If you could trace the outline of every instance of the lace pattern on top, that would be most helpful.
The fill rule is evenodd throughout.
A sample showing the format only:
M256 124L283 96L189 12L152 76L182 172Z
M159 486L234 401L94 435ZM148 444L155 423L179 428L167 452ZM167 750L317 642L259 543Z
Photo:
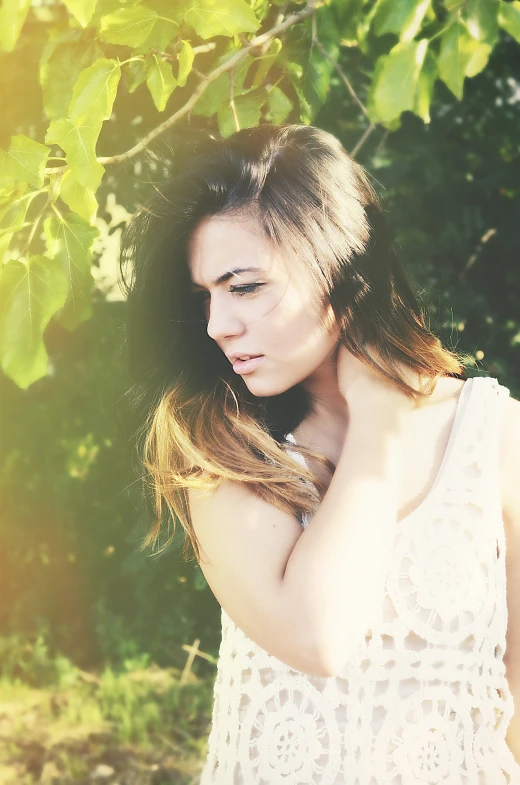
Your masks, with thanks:
M505 557L505 540L498 479L499 422L509 390L492 378L474 377L464 385L442 471L424 502L411 514L397 523L394 545L378 619L337 677L321 678L304 674L279 661L248 638L222 609L222 631L207 759L199 785L418 785L520 785L520 769L504 739L514 708L503 661L507 620Z

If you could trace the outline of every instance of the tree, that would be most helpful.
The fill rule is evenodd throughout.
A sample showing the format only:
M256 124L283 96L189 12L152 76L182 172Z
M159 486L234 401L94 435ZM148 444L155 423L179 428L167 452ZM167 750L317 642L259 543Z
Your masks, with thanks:
M7 139L0 153L0 368L23 390L48 373L48 357L43 335L51 319L70 331L92 316L93 247L99 232L95 221L108 172L145 158L157 139L176 127L184 130L195 119L225 137L239 129L265 122L312 122L328 98L332 74L337 74L366 127L353 151L354 155L378 125L392 133L401 127L403 112L412 112L428 124L434 82L441 79L459 101L463 96L465 79L482 72L503 30L520 42L520 2L499 0L367 0L311 0L307 3L278 0L145 0L68 0L44 3L6 0L0 12L1 65L4 73L22 75L11 83L19 94L27 88L35 101L21 113L13 90L7 109ZM366 96L358 96L339 61L341 47L359 47L366 60L370 84ZM122 118L135 137L132 145L105 156L99 153L110 144L110 123L115 124L122 139ZM135 133L144 106L146 130ZM20 64L30 50L31 69Z

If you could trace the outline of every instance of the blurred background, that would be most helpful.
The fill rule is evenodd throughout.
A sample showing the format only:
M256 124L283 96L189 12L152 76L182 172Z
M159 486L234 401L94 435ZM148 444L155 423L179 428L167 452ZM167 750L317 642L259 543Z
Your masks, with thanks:
M163 178L184 140L204 131L227 136L239 127L266 122L310 122L333 133L370 172L417 293L439 338L471 357L471 375L493 375L520 399L520 270L518 250L520 163L519 3L332 0L313 7L302 2L227 0L217 3L221 28L215 26L215 2L29 1L1 8L0 251L0 408L0 740L0 783L197 783L205 754L220 636L220 609L196 563L181 560L182 528L168 551L159 558L137 552L138 541L150 523L115 424L117 404L129 384L125 362L125 304L116 280L119 236L129 216ZM263 33L269 34L232 69L206 84L208 74ZM46 269L46 291L33 293L31 274L40 281ZM84 240L78 252L67 243L67 231ZM185 107L204 83L207 87L189 111ZM152 131L171 117L170 127L152 138ZM39 342L38 359L27 348ZM63 220L63 237L52 222ZM96 156L104 169L96 176ZM69 168L68 182L59 168Z

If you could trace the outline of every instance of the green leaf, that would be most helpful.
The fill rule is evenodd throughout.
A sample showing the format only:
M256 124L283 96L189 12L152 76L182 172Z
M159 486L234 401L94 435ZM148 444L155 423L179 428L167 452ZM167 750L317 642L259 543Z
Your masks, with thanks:
M40 255L29 257L27 264L17 260L9 260L0 271L0 367L18 386L24 389L47 374L48 356L43 340L43 333L51 318L64 303L67 296L68 284L66 275L58 262Z
M48 31L48 36L47 41L40 55L40 68L47 64L47 63L54 53L57 47L65 43L73 43L77 44L81 42L82 33L76 29L65 28L56 26Z
M327 59L323 55L316 47L313 47L306 63L302 80L302 89L311 111L312 118L314 118L321 107L325 102L327 98L330 85L330 79L333 68L333 64Z
M31 2L31 0L4 0L0 10L0 46L4 51L9 52L13 51L25 22Z
M23 134L19 134L11 137L9 151L0 150L0 187L8 187L15 182L25 182L37 188L42 188L44 179L43 172L50 150L45 146Z
M399 43L391 50L389 54L379 59L383 61L378 73L378 78L374 86L373 101L377 115L383 122L390 122L400 117L401 113L406 110L413 111L416 101L419 77L428 46L428 39L422 39L418 41L411 41L404 43Z
M299 63L295 62L287 61L284 65L288 78L295 81L300 82L302 78L303 74L303 66Z
M262 107L266 98L266 91L262 88L254 88L249 93L235 97L235 109L240 129L258 125ZM233 114L228 99L227 103L221 106L218 115L218 121L220 134L225 138L235 133L236 129Z
M99 129L85 124L78 126L74 125L69 118L62 118L58 120L53 120L49 126L45 139L47 144L58 144L66 154L66 159L77 181L82 185L96 192L105 171L104 167L97 161L95 150Z
M212 82L208 86L204 92L197 101L193 109L194 114L210 117L217 113L224 102L229 101L231 87L229 72L224 72ZM250 55L246 55L238 64L235 68L235 88L234 92L235 96L240 95L242 91L242 87L249 68L254 61ZM226 62L235 55L237 50L232 50L223 54L212 66L211 71Z
M337 6L337 11L339 15L338 26L341 40L344 41L357 43L357 27L360 20L364 3L363 0L343 0L343 2Z
M263 85L267 74L278 58L279 53L282 49L282 43L280 39L276 38L271 41L267 52L254 60L257 65L252 85L256 87Z
M484 68L487 62L491 49L489 45L481 43L471 36L465 25L457 20L447 28L442 37L438 60L439 76L459 100L462 98L464 78L468 76L473 76Z
M90 249L94 241L99 235L99 230L78 215L68 212L65 216L49 216L44 222L44 230L49 256L54 260L58 261L67 278L69 290L66 302L56 315L57 321L68 330L73 330L81 323L90 318L92 314L92 306L91 297L94 281L91 270L91 258Z
M28 198L21 201L9 201L0 208L0 268L6 258L8 252L8 248L12 238L17 229L22 226L25 220L29 202Z
M142 59L126 63L123 65L129 93L133 93L141 84L145 82L148 74L149 65L148 60Z
M302 84L304 94L310 106L313 119L327 99L330 87L330 79L339 55L339 34L333 14L328 7L324 6L316 11L316 23L319 40L327 53L328 58L316 47L312 47L303 73ZM311 20L309 18L306 22L310 33L311 27Z
M103 51L95 41L68 40L62 35L57 34L51 39L46 46L40 62L39 77L42 88L44 109L48 118L53 119L66 116L72 97L74 86L81 72L93 64L98 58L103 57Z
M158 60L157 56L153 54L153 61L150 67L147 79L147 85L149 89L156 107L159 112L164 111L167 102L170 96L177 85L177 81L173 75L171 63L166 62L163 60Z
M449 12L450 12L456 8L460 8L464 1L466 0L443 0L443 5L445 9Z
M334 17L329 8L323 6L316 12L316 22L318 38L327 54L326 56L317 46L312 44L311 25L311 20L305 20L304 24L287 31L284 55L288 61L299 63L303 68L301 80L297 80L293 73L291 80L301 92L304 99L303 104L299 95L301 111L312 120L327 99L330 86L330 77L339 56L339 34Z
M413 112L422 119L425 123L429 123L431 118L429 113L435 81L438 75L438 71L436 59L432 52L428 48L419 75L414 100Z
M179 27L177 23L170 19L158 18L149 34L146 38L134 51L135 54L146 52L151 49L157 49L160 51L165 51L172 41L178 34Z
M80 24L84 28L88 25L91 20L96 4L96 0L62 0L70 12Z
M176 0L172 2L172 0L146 0L146 5L157 12L158 16L169 20L175 22L178 26L182 23L186 9L186 0ZM143 0L137 0L138 5ZM191 4L189 0L188 3Z
M289 80L292 84L299 102L300 121L308 125L311 121L311 108L305 96L301 87L301 83L303 72L303 68L299 63L288 61L285 65L285 71Z
M213 116L219 109L224 101L229 100L230 92L230 84L229 73L225 72L219 76L206 87L205 91L198 99L193 108L193 114L200 115L207 117Z
M498 0L467 0L462 11L462 19L465 23L471 36L479 41L494 45L498 37L498 12L499 4Z
M491 45L483 44L475 50L472 57L470 58L466 68L466 76L473 77L482 71L485 67L489 59L489 56L492 50Z
M194 59L194 54L192 46L188 41L182 39L179 55L179 61L177 82L179 86L185 86L188 75L191 71Z
M77 181L71 169L67 169L62 176L60 180L60 197L70 208L73 212L78 214L90 223L95 219L97 211L98 205L94 192Z
M100 25L100 38L107 42L135 47L144 42L149 35L159 17L156 11L144 5L139 5L129 8L124 8L102 17Z
M219 35L232 36L241 32L255 32L260 24L250 6L243 0L195 0L185 14L185 20L201 38L206 39Z
M367 92L366 107L369 119L372 123L377 124L381 123L382 119L376 106L375 97L376 88L379 83L383 69L385 65L387 55L381 55L376 61L371 83Z
M372 32L372 21L378 9L378 4L377 0L368 11L363 12L358 18L355 38L358 46L363 54L368 55L370 45L369 43Z
M101 128L103 121L110 118L121 74L120 61L101 58L80 73L73 89L73 96L68 111L68 116L73 123L78 126L84 123L88 123L92 126Z
M244 82L251 66L255 59L251 55L247 54L234 68L234 83L235 95L236 95L242 92ZM236 50L233 49L229 52L225 54L224 61L226 61L236 54ZM228 72L228 78L230 73Z
M105 17L114 13L121 9L123 4L121 0L98 0L91 20L90 26L96 29L101 26L101 20ZM127 0L124 3L125 8L135 7L137 5L141 5L144 0ZM146 6L151 8L157 11L154 0L147 0Z
M375 124L380 124L387 129L391 131L398 130L401 126L401 121L400 116L392 120L388 121L383 120L379 115L376 108L374 100L374 96L380 74L384 68L385 62L385 56L381 56L376 63L372 85L371 83L367 97L367 110L370 121Z
M377 5L377 9L373 17L372 24L375 35L379 36L389 33L396 34L401 42L407 42L412 40L420 29L423 19L431 4L431 0L380 0Z
M283 123L293 107L293 103L278 86L273 86L268 93L268 104L271 122L275 124Z
M498 22L501 28L502 28L518 42L520 43L520 4L519 0L507 3L502 0L500 1L498 15Z

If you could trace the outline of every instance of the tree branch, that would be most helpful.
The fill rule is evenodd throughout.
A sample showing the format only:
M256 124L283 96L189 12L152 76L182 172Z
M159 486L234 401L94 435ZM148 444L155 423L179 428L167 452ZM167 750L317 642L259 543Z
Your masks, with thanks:
M494 228L489 228L480 239L477 244L474 251L466 262L463 269L457 275L459 282L463 283L466 279L467 273L475 263L480 255L484 246L498 231Z
M376 156L383 147L390 132L387 128L376 148L374 152Z
M367 128L353 149L349 154L354 158L370 135L376 127L372 122Z
M318 7L322 5L325 0L309 0L307 6L300 11L292 14L283 21L264 33L252 39L247 46L240 50L227 61L209 73L196 88L186 103L170 117L141 139L137 145L125 152L117 155L105 157L98 157L97 161L103 165L122 163L134 157L140 153L156 138L171 128L183 117L189 113L201 95L214 80L223 73L234 69L239 62L243 60L251 50L278 36L294 25L313 15ZM43 173L50 174L62 171L67 167L46 168Z
M370 121L367 110L364 105L355 92L353 88L340 65L334 60L326 50L320 41L313 25L313 41L322 54L331 62L343 81L349 92L369 121Z
M240 131L240 126L236 110L235 102L234 98L235 86L235 69L232 69L230 76L230 100L229 104L232 112L235 129L236 132Z
M192 46L192 50L194 54L208 52L208 51L212 51L216 47L216 43L214 42L210 42L206 44L193 47Z
M350 154L353 158L357 154L365 142L376 127L376 124L371 122L366 108L357 95L341 67L327 51L319 39L317 29L317 22L315 14L312 18L312 45L315 45L324 56L327 59L331 62L343 81L349 92L352 97L361 109L366 118L369 120L370 124L354 147Z

